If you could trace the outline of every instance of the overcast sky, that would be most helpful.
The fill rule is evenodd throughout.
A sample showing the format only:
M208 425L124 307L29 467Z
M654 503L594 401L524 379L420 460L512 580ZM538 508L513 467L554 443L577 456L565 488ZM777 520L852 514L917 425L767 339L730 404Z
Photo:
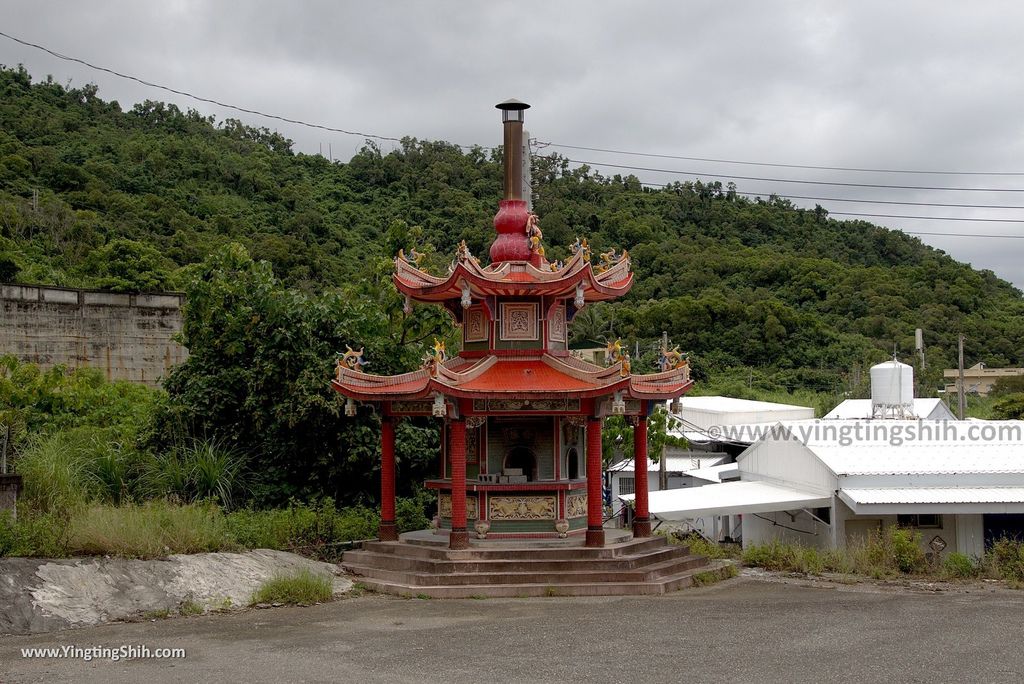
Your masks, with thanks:
M748 176L774 180L735 180L740 192L929 203L1022 206L1002 209L794 200L840 212L1013 220L996 222L876 218L875 222L905 231L1024 236L1024 192L925 190L785 183L782 179L887 185L1024 189L1024 175L969 175L965 172L1024 172L1024 4L1009 2L767 2L723 3L558 1L532 2L265 2L0 0L0 31L103 66L223 102L339 128L396 137L405 135L487 146L500 143L500 118L492 105L511 96L531 103L526 128L540 141L648 153L770 163L958 172L954 175L837 171L728 164L552 148L576 160L699 173L709 180ZM56 58L0 37L0 64L25 64L36 79L51 74L61 83L98 83L101 96L124 106L149 98L274 128L296 141L296 150L348 159L363 139L259 118L150 88ZM988 268L1024 288L1024 239L921 236L923 240L978 268ZM696 177L635 169L642 181L663 182ZM631 171L604 167L608 174Z

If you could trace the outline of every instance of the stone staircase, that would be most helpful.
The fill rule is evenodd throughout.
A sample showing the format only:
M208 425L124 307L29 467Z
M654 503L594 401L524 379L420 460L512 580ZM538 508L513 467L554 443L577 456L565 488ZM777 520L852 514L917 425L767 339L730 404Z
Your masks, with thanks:
M397 542L364 541L361 549L346 552L342 559L342 567L370 590L396 595L435 598L521 597L536 596L596 596L660 594L691 586L697 574L699 582L729 577L730 564L691 554L687 547L669 545L663 537L617 539L603 548L586 548L581 541L539 542L474 542L470 550L450 551L446 545L446 537L413 532Z

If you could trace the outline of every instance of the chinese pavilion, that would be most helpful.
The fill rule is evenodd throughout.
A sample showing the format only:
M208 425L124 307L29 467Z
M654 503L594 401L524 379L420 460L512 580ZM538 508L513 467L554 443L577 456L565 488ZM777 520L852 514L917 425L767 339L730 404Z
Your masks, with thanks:
M486 267L461 243L446 276L434 275L419 267L416 253L395 258L394 284L408 301L443 306L462 329L462 350L449 358L439 342L420 370L395 376L364 374L357 353L340 359L333 387L347 398L346 415L354 415L357 402L374 402L382 417L381 450L381 541L398 540L395 522L395 421L408 416L435 416L443 421L439 475L425 484L438 492L438 533L447 534L449 549L468 548L470 523L478 538L585 538L586 547L604 547L601 420L608 415L625 415L635 426L636 491L634 537L652 534L647 505L647 418L656 403L677 398L691 387L687 365L676 352L663 351L661 373L633 374L628 353L617 344L609 346L611 366L600 367L573 357L568 350L568 326L577 312L590 303L611 300L628 293L633 281L628 251L603 253L594 265L586 240L577 240L569 260L555 263L546 260L539 223L522 197L522 135L525 104L512 100L496 105L504 114L504 198L494 219L495 236Z

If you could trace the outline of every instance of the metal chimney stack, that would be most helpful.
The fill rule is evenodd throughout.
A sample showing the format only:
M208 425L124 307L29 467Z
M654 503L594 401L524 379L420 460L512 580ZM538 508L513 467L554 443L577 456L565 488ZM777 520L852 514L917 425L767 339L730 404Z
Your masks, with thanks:
M523 174L523 133L524 113L531 105L514 99L510 99L495 106L502 111L504 159L504 200L522 200Z

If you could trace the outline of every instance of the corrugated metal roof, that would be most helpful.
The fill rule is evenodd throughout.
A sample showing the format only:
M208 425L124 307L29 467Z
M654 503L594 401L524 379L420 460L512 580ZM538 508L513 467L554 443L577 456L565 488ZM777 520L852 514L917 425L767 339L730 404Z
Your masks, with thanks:
M998 473L1024 473L1024 421L835 421L815 420L783 422L784 434L770 438L776 441L791 441L802 443L836 475L941 474Z
M926 487L904 488L878 488L842 489L843 493L858 504L941 504L964 503L1024 503L1024 486L1006 486L1004 487Z
M695 487L649 492L649 511L662 520L685 520L710 515L758 513L831 505L831 498L829 494L805 491L759 481L739 481ZM618 498L631 501L635 495L625 495Z
M687 396L680 399L682 410L690 409L720 412L739 412L743 413L758 411L772 412L777 411L787 412L793 410L809 410L813 412L813 408L787 404L742 399L720 396Z
M847 399L842 402L822 418L827 420L838 419L850 420L855 419L872 419L872 401L868 399ZM955 419L954 415L948 409L940 398L914 398L913 403L914 416L919 418L948 419Z

